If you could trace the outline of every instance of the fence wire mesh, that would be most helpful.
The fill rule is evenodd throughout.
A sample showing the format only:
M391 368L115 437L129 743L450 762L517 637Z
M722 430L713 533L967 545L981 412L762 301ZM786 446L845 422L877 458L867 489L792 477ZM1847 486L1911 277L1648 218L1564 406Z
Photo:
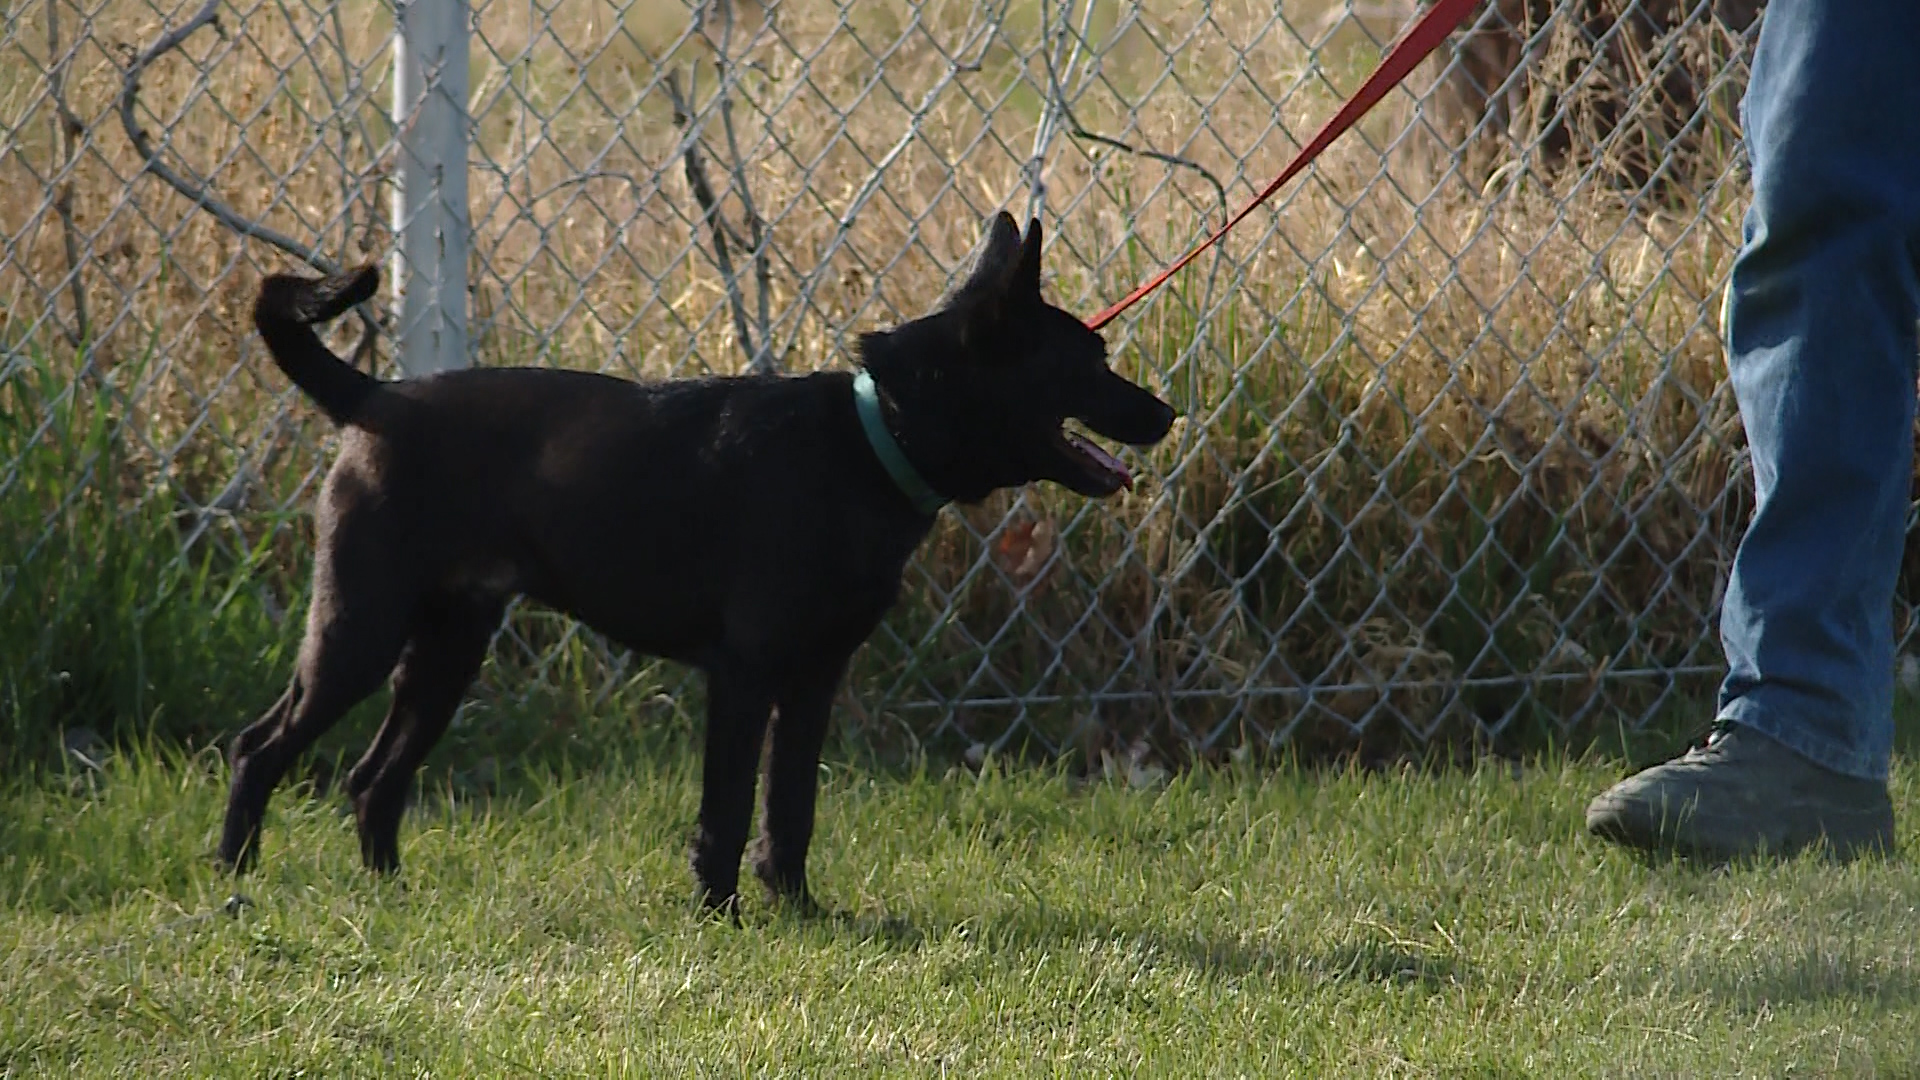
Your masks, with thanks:
M1736 120L1759 4L1605 0L1497 0L1300 181L1108 334L1118 366L1176 403L1185 418L1164 446L1140 457L1136 490L1106 503L1038 487L951 512L910 569L906 597L861 656L846 705L872 737L1087 748L1142 738L1196 753L1278 745L1471 738L1530 728L1640 722L1679 698L1709 694L1720 670L1713 617L1748 498L1738 417L1724 384L1717 309L1745 203ZM941 293L995 208L1044 219L1051 299L1089 313L1183 251L1262 185L1364 76L1413 6L1223 0L788 0L473 0L470 78L473 362L550 364L649 376L844 366L860 330L919 314ZM247 307L264 272L383 258L391 246L393 7L381 0L32 0L11 5L0 45L0 104L6 128L0 294L8 441L0 447L0 498L12 502L9 567L71 555L48 544L74 503L103 488L127 505L166 506L185 558L297 625L309 504L333 435L280 378L247 326ZM498 702L563 690L591 709L644 708L699 692L680 672L625 655L564 618L520 608L502 630L481 696ZM32 466L71 433L55 419L82 400L100 402L112 452L77 457L55 491ZM391 296L372 319L338 330L391 375Z

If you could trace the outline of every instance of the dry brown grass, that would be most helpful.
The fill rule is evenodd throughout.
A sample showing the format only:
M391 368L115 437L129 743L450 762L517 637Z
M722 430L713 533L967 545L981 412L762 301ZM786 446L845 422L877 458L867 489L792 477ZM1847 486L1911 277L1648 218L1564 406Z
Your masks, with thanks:
M1409 137L1410 97L1400 94L1263 214L1111 333L1123 365L1175 398L1189 416L1138 492L1100 507L1038 491L962 513L929 544L906 604L860 674L865 709L915 717L914 703L963 696L1030 700L960 710L952 730L979 739L1022 717L1053 738L1079 728L1092 740L1291 730L1303 740L1347 742L1363 719L1379 737L1609 721L1665 701L1671 681L1603 678L1612 669L1712 663L1705 616L1740 513L1736 420L1723 393L1714 313L1743 192L1725 185L1643 214L1606 186L1506 170L1492 190L1468 184ZM1017 0L974 73L949 70L982 12L963 0L888 1L734 11L735 119L751 194L771 233L773 335L790 370L842 363L853 332L923 311L997 206L1025 207L1023 173L1042 109L1038 8ZM703 101L715 83L711 55L675 3L560 0L537 22L531 5L494 0L480 10L475 48L474 309L482 362L539 362L643 372L740 369L744 360L674 152L680 138L656 79L668 64L699 66ZM286 513L310 489L327 438L248 343L243 314L259 276L289 260L230 234L140 168L112 113L118 45L152 40L165 18L138 0L56 0L67 40L85 26L66 81L86 138L72 175L96 370L125 401L125 435L142 485L204 504L250 452L263 475L238 523L244 536L281 535L290 593L300 533ZM384 253L387 19L383 6L352 0L333 17L302 7L245 6L150 71L141 98L149 127L236 207L347 261ZM1084 124L1202 162L1244 200L1356 83L1351 26L1315 56L1252 0L1195 5L1156 0L1121 34L1113 4L1096 7L1091 26L1108 39L1101 79L1075 106ZM1066 305L1091 312L1220 219L1213 191L1192 173L1099 150L1061 134L1046 153L1052 292ZM71 355L54 328L72 321L60 227L43 193L59 155L46 82L46 1L25 7L0 46L0 111L8 130L0 287L9 345ZM843 216L931 90L946 80L920 129L843 229ZM730 216L739 217L716 113L703 142ZM558 624L530 615L516 629L536 653L550 646ZM1281 10L1312 41L1327 12L1315 3ZM1087 689L1122 696L1090 706Z

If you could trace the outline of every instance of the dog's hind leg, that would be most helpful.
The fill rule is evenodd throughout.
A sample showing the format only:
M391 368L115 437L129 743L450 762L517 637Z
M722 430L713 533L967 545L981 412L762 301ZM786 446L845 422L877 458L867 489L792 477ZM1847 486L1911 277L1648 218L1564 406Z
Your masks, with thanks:
M819 755L828 729L832 703L847 665L844 659L792 681L777 697L777 714L772 724L761 831L752 861L754 870L774 898L791 903L804 912L814 909L806 878L806 862L814 827Z
M738 874L752 816L755 781L772 700L754 671L742 664L712 667L707 673L708 699L699 826L693 847L691 862L704 907L732 912L737 904Z
M392 671L404 642L413 596L384 567L354 566L348 575L336 558L323 558L316 568L313 602L292 681L282 698L234 741L229 796L218 854L221 860L236 871L246 871L256 855L260 828L270 796L293 762L352 707L374 692ZM352 580L351 592L340 587L345 580Z
M416 616L409 641L394 674L392 705L374 741L349 775L348 790L354 805L363 861L368 870L391 873L399 868L398 832L414 774L444 732L481 665L493 633L502 617L505 605L496 597L441 596L428 597Z

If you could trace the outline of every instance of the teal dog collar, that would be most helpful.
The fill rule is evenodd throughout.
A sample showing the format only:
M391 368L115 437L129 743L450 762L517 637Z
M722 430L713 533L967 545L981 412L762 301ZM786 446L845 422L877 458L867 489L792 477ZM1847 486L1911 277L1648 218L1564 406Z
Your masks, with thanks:
M932 516L950 501L934 491L913 466L884 424L876 385L870 373L863 368L856 373L853 382L855 403L867 440L881 463L900 490L920 513Z

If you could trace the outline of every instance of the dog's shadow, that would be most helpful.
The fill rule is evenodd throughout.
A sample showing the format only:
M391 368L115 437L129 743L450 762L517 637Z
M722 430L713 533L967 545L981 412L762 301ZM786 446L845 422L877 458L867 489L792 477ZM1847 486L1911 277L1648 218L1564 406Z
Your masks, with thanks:
M1156 962L1174 961L1209 979L1287 980L1309 985L1379 985L1438 993L1476 985L1487 977L1470 958L1443 946L1396 940L1382 934L1335 944L1313 944L1272 930L1249 935L1225 932L1217 939L1153 927L1126 926L1092 915L1047 908L1017 908L992 916L966 920L875 912L820 910L808 913L776 909L762 924L769 932L813 934L912 954L959 933L990 943L994 953L1004 955L1069 946L1104 944L1133 951ZM1898 1007L1920 1004L1920 966L1810 948L1769 952L1746 963L1719 956L1641 968L1641 976L1671 990L1713 999L1742 1011L1833 1001L1872 1001Z
M1112 921L1043 907L1009 911L990 917L960 920L870 912L775 909L764 924L778 931L794 931L884 947L900 953L916 952L935 942L959 935L990 943L993 952L1003 954L1068 945L1106 944L1158 961L1173 960L1210 979L1287 978L1316 982L1361 983L1418 987L1434 993L1475 981L1475 968L1463 957L1416 943L1377 939L1304 949L1274 932L1212 939L1149 927L1126 927Z
M1669 994L1705 997L1719 1001L1733 1010L1751 1014L1799 1005L1814 1005L1831 1001L1872 1002L1891 1007L1909 1007L1920 1003L1920 967L1885 957L1857 955L1801 944L1786 948L1758 951L1740 960L1724 957L1691 957L1657 971L1642 971L1632 982Z

